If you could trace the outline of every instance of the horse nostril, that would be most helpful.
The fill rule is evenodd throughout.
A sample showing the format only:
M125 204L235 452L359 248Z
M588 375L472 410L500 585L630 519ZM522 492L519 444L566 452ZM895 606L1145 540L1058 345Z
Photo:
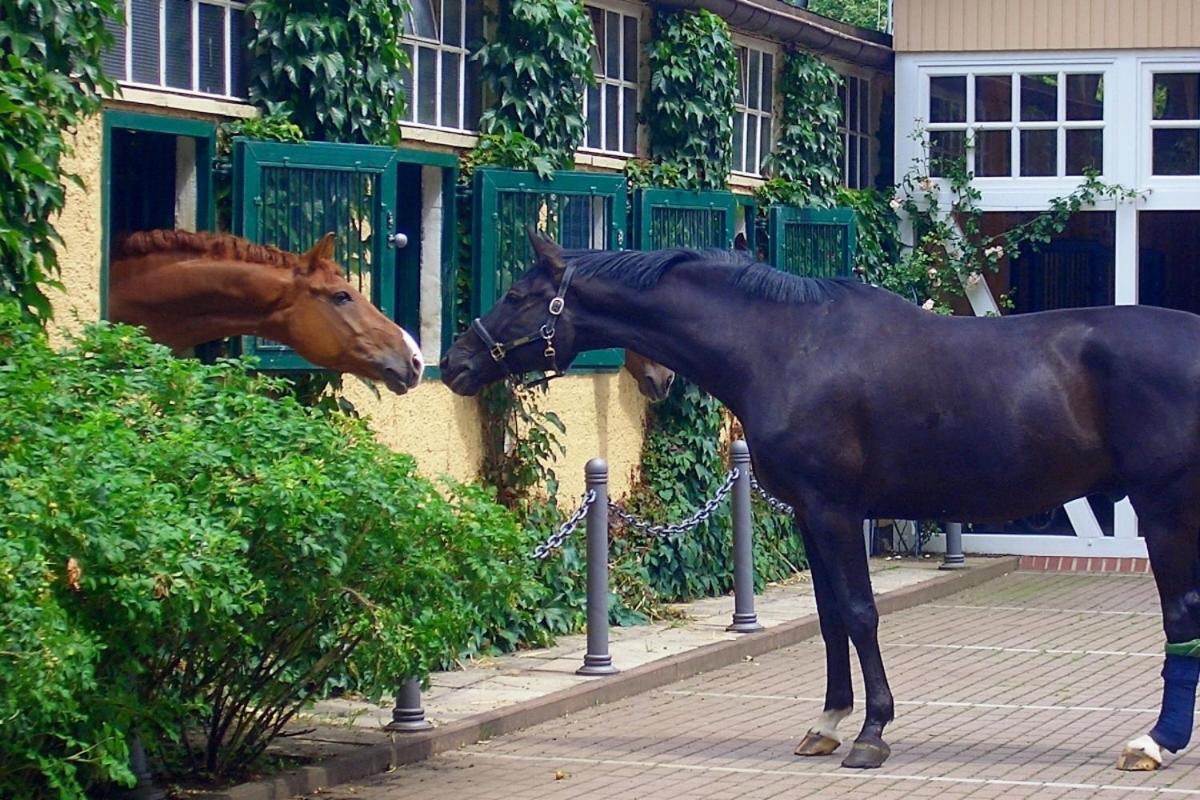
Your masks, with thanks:
M421 353L417 352L412 356L412 365L415 372L418 376L422 373L424 366L424 362Z

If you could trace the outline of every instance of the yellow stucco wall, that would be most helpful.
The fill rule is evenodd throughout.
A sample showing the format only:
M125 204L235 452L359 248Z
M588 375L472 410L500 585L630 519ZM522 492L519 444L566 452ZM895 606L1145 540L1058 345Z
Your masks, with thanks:
M560 481L560 502L570 508L583 491L583 467L595 455L609 460L611 493L618 497L628 492L632 474L640 462L646 404L631 377L623 371L617 374L577 375L552 382L542 407L557 412L568 430L561 439L568 452L554 465ZM347 397L368 420L382 442L392 448L415 455L421 472L432 477L447 475L460 481L476 478L482 456L481 417L476 399L456 396L437 380L428 380L403 397L376 394L357 378L348 377L344 383ZM99 317L102 234L101 214L102 118L98 115L82 121L73 137L75 152L63 168L83 178L83 189L69 183L64 211L55 224L65 242L59 251L64 291L51 293L55 316L51 338L61 344L63 331L73 331ZM171 110L171 115L193 118L203 115Z

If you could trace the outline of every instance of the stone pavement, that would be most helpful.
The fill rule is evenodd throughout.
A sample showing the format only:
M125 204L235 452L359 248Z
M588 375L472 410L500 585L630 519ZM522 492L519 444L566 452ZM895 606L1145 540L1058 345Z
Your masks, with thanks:
M1147 730L1155 720L1159 698L1162 637L1153 580L1147 576L1016 572L953 596L883 616L880 638L897 705L897 720L887 729L893 755L881 771L839 770L839 758L800 759L791 750L821 710L824 685L823 651L819 637L642 693L321 793L320 800L434 800L583 798L652 799L857 797L888 798L965 798L1200 797L1200 753L1185 751L1158 773L1120 773L1112 766L1124 741ZM863 719L859 710L841 726L852 735Z

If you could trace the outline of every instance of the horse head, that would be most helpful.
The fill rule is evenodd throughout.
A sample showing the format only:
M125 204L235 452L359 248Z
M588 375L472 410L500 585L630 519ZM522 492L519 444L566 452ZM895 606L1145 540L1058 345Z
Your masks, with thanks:
M668 396L675 377L674 371L650 359L630 350L626 350L623 367L637 382L640 392L652 402L658 402L663 400Z

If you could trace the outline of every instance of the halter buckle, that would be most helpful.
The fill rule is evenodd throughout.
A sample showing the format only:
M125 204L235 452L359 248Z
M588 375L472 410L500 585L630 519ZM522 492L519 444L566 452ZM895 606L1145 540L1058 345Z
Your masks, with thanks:
M565 302L564 298L560 296L556 296L549 302L549 313L554 316L557 316L561 314L565 306Z
M504 345L500 343L496 343L489 350L490 354L494 361L502 363L506 355L506 350Z

